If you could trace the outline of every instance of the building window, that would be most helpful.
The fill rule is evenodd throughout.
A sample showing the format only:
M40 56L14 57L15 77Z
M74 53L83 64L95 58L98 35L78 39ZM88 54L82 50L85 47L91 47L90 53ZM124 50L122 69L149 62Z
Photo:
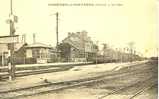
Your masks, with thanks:
M32 52L33 58L40 58L40 50L38 49L33 49Z

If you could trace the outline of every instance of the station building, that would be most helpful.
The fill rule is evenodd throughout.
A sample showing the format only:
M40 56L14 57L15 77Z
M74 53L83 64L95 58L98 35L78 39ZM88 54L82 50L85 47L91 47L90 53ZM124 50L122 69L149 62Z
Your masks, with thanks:
M55 61L56 56L56 52L55 48L54 50L52 46L41 43L34 43L29 45L28 45L24 48L26 48L26 59L28 59L28 63L30 60L30 63L46 63Z
M67 44L67 46L69 46L67 50L68 50L67 52L63 51L65 52L64 54L66 55L63 55L65 59L66 57L67 59L67 61L79 62L88 61L95 56L98 48L96 44L94 44L90 37L86 34L89 34L85 31L81 31L83 32L69 33L68 32L68 36L62 41L62 44ZM65 48L62 49L66 50Z
M26 64L43 63L56 62L57 57L56 53L56 49L55 49L51 46L46 44L40 43L35 43L35 42L32 44L28 44L26 43L24 37L25 39L24 35L22 36L16 35L16 38L13 39L16 39L16 42L14 42L14 55L13 53L14 64ZM9 58L10 54L10 45L13 38L12 38L9 36L0 36L0 66L4 66L8 65Z

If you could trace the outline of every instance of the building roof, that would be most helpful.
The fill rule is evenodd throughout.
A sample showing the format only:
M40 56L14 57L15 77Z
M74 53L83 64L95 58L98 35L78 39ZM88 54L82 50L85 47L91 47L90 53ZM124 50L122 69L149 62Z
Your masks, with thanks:
M64 43L68 43L69 44L73 47L79 50L85 50L86 45L87 47L86 43L92 43L93 45L93 42L89 36L88 37L87 32L83 31L82 32L70 33L69 31L68 36L69 37L66 37L63 41Z
M30 44L25 47L27 48L52 48L52 46L41 43L32 43L34 44Z
M73 33L62 41L65 43L68 43L69 44L73 47L79 50L84 50L84 46L83 48L81 41L80 43L80 38L79 37L75 34ZM75 37L79 38L78 40L72 40L75 39ZM70 38L72 38L73 36L73 39Z

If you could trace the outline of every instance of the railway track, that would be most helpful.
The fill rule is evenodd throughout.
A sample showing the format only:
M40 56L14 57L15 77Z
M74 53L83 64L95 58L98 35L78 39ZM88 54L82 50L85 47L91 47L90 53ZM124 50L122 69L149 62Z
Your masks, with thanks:
M92 63L88 63L86 64L76 64L78 65L71 64L73 65L59 66L61 67L57 69L51 68L51 66L50 65L45 67L46 68L42 67L42 68L40 66L36 67L32 68L34 67L24 68L17 68L17 70L15 74L15 77L20 77L24 76L33 75L47 73L56 72L65 71L70 69L74 67L75 66L79 66L83 65L81 66L90 65L95 65ZM0 80L3 80L8 79L9 75L8 73L3 73L5 74L0 74ZM53 67L59 67L57 65ZM5 72L9 70L5 69ZM137 64L131 66L133 66L133 67ZM42 69L38 69L39 68L40 68Z
M65 71L70 69L73 67L69 66L71 67L65 67L57 69L53 69L55 68L51 69L52 68L47 69L42 69L38 70L26 71L28 70L21 72L19 72L19 71L15 73L15 77L19 77L31 75L41 74L46 73L57 72L61 71ZM8 78L9 76L8 72L7 74L2 75L0 76L2 81L3 80L4 80Z
M153 83L157 82L158 81L154 81L154 78L156 77L151 77L145 80L139 81L138 81L133 84L123 87L120 88L116 90L114 90L111 92L107 93L104 95L99 97L98 99L110 99L108 98L112 96L112 95L124 93L124 91L129 90L127 89L134 88L135 86L136 90L135 94L129 96L128 94L127 98L123 98L126 99L133 99L147 90L151 89L154 85L157 85Z
M146 91L151 89L153 87L157 85L158 84L153 84L151 85L150 85L146 87L144 87L136 92L136 93L129 98L129 99L133 99L142 94Z
M87 85L91 83L99 83L103 81L104 80L108 80L124 76L128 75L132 75L140 73L148 69L152 70L149 68L147 68L140 71L131 70L131 73L130 71L124 72L121 73L121 72L114 74L115 75L112 74L103 75L95 77L84 79L76 80L61 82L54 83L50 82L40 85L33 86L29 87L16 89L3 91L0 91L0 98L3 99L16 99L28 96L32 96L35 95L48 93L52 92L56 92L61 90L77 87ZM126 89L128 87L127 85ZM111 76L113 75L113 77ZM137 83L139 83L138 81Z
M98 99L108 99L113 98L113 95L120 95L122 97L122 94L124 98L121 98L122 99L133 99L144 93L146 91L150 89L155 86L157 86L158 82L158 78L157 80L158 76L155 74L158 74L157 70L156 66L155 68L150 69L152 68L149 69L153 71L150 71L150 73L153 73L148 79L137 82L131 85L129 85L125 87L121 87L116 90L114 90L105 94L105 95L100 96ZM147 73L148 75L148 72ZM146 79L146 76L145 77ZM133 92L130 92L131 91ZM124 96L125 95L127 96Z
M33 75L47 73L55 72L64 71L68 70L76 66L82 66L80 65L84 66L87 65L91 65L94 63L89 63L85 64L74 64L63 66L64 65L60 66L55 65L57 66L48 66L44 67L43 65L43 67L39 66L35 67L19 68L17 68L17 70L15 74L16 77L20 77L24 76ZM8 69L7 68L3 71L4 70L0 70L6 73L2 74L0 74L0 80L4 80L8 78L9 76ZM60 67L56 69L56 68L53 67Z

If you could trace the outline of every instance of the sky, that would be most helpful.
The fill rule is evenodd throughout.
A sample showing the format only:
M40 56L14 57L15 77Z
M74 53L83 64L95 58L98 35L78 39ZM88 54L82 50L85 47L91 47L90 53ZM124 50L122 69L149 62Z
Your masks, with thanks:
M59 11L59 39L60 41L66 37L68 32L77 32L85 30L94 42L98 41L100 46L103 43L107 43L111 47L115 48L119 48L128 47L128 42L134 42L134 49L146 56L152 56L156 54L157 44L157 9L155 0L13 0L13 13L18 16L19 20L16 24L16 34L23 35L21 34L26 34L28 43L32 43L33 39L32 38L33 33L36 33L36 42L41 42L55 46L56 44L56 20L55 13ZM9 35L9 24L6 23L6 21L9 17L10 4L10 0L0 0L0 35ZM82 4L87 3L91 3L98 4L96 3L109 4L123 4L119 6L115 5L105 6L48 6L48 4L54 4L59 3L75 4L79 3Z

